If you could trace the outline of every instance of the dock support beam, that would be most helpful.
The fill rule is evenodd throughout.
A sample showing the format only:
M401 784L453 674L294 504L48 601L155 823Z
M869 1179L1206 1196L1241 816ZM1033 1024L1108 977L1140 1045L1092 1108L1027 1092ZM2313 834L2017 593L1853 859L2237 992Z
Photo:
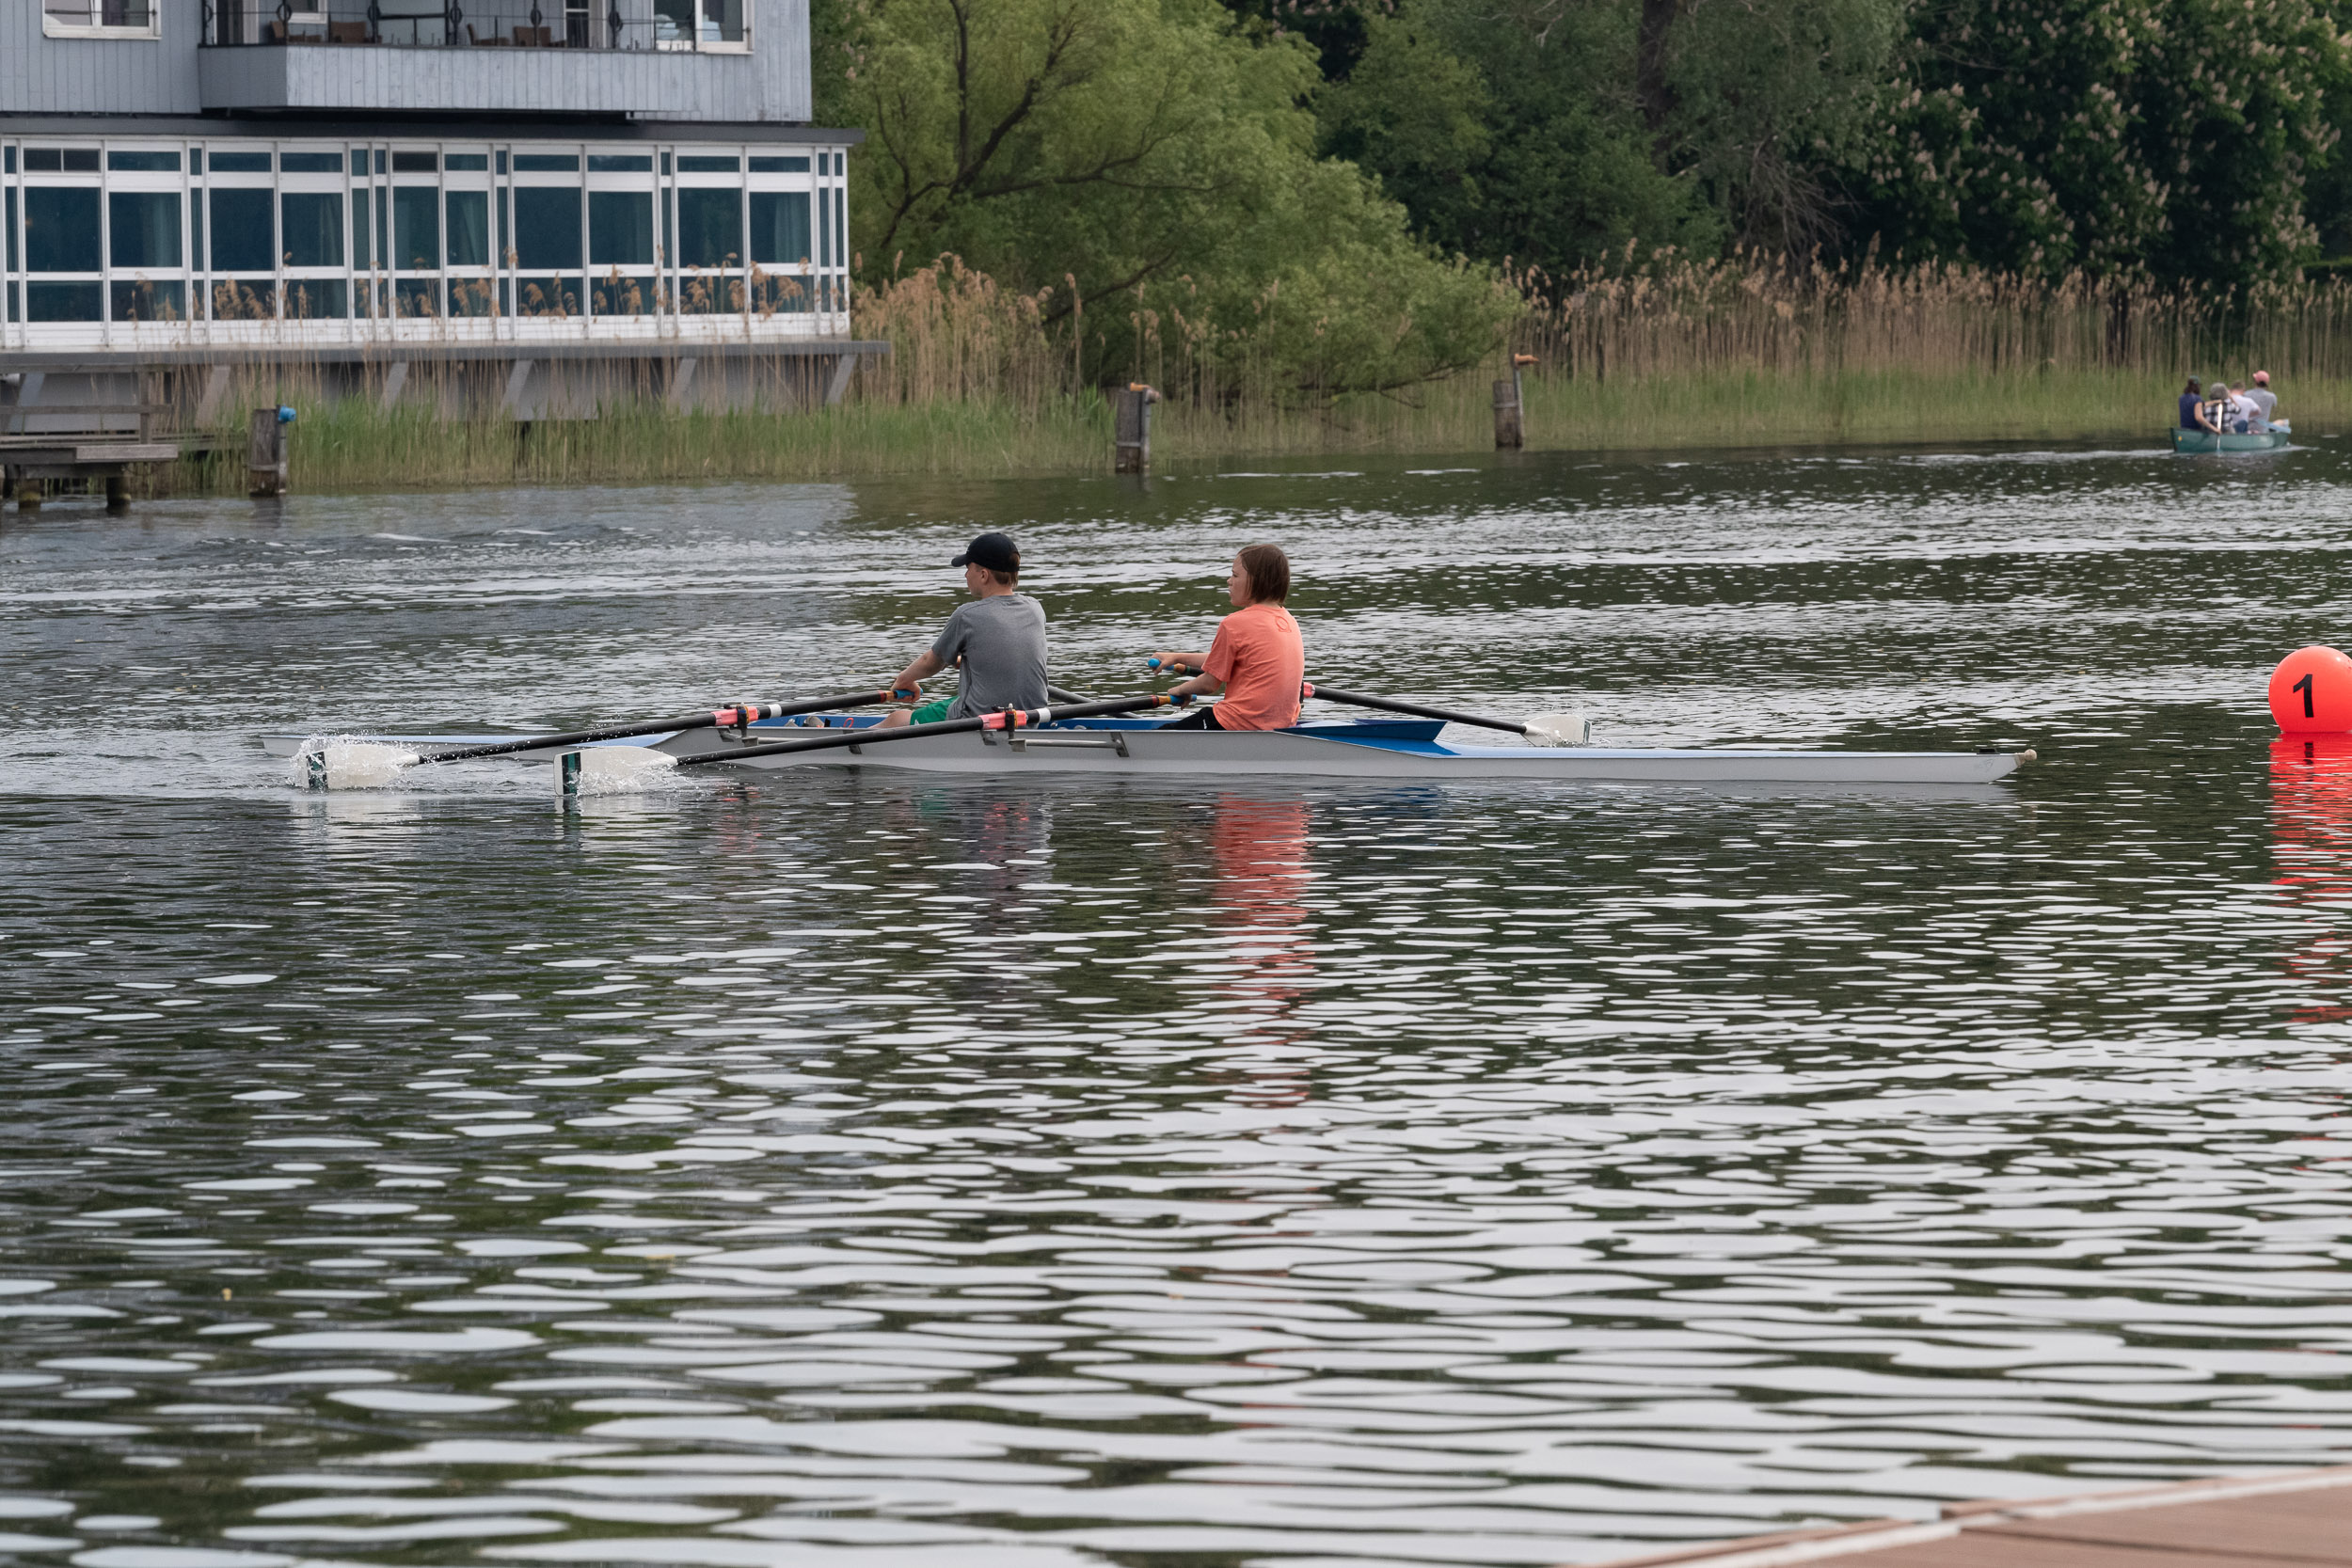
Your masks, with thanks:
M1115 394L1115 473L1149 473L1151 436L1151 404L1158 400L1158 392L1138 382Z
M217 418L230 391L230 372L227 366L213 366L207 370L204 387L194 414L194 422L199 429L210 427Z
M128 512L130 499L127 478L121 475L108 476L104 481L104 491L107 510L111 513Z
M513 361L501 402L500 413L511 419L527 420L532 415L526 405L529 384L538 361L525 358Z
M836 406L842 402L858 361L855 355L844 354L835 358L824 399L825 406Z
M389 412L397 404L404 392L409 375L409 363L405 360L395 361L388 370L379 397L379 412Z
M670 413L686 412L692 400L692 388L699 367L699 358L691 356L678 358L675 364L667 391L666 400Z

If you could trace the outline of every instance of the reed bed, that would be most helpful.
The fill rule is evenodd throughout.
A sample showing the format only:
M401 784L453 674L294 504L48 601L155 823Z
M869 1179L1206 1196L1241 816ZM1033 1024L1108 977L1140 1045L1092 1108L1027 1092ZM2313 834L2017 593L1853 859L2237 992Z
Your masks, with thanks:
M1837 270L1742 257L1705 261L1629 258L1559 280L1531 270L1507 273L1516 313L1483 361L1412 386L1342 393L1299 385L1248 332L1212 333L1176 309L1010 290L948 258L866 293L856 301L858 336L889 340L894 354L861 369L843 404L827 409L781 378L731 412L672 411L653 385L619 376L569 417L517 425L464 385L481 367L417 365L410 399L391 409L330 394L326 379L279 362L252 373L252 396L291 402L301 413L294 450L300 489L746 478L809 480L903 473L974 476L1103 472L1111 458L1111 417L1103 381L1143 380L1163 389L1154 422L1154 466L1184 468L1260 458L1491 451L1491 384L1522 354L1528 448L1581 451L2029 439L2158 439L2184 375L2272 373L2282 406L2308 433L2352 416L2352 284L2331 280L2220 294L2068 282L2049 286L1952 268ZM182 466L174 487L233 490L242 469L220 461ZM1105 343L1127 360L1126 377L1104 374Z

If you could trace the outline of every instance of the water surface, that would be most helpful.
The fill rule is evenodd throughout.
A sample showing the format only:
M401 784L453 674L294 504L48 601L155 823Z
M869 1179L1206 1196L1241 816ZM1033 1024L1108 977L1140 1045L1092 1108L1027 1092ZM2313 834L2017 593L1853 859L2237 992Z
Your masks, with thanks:
M676 488L153 504L119 522L72 504L0 522L0 1053L11 1096L0 1164L0 1552L94 1568L568 1562L734 1568L1218 1568L1573 1563L1790 1525L2343 1457L2352 1405L2344 1087L2352 992L2352 762L2272 745L2261 681L2287 648L2345 637L2347 469L2325 446L2241 463L2129 451L1524 462L1114 482ZM542 770L485 762L368 796L292 792L251 739L260 730L561 724L833 689L895 671L955 602L947 557L981 526L1012 528L1053 620L1057 681L1090 694L1140 689L1143 650L1206 639L1236 545L1283 543L1318 679L1520 714L1582 705L1607 742L2037 747L2016 782L1958 791L989 784L810 771L557 804Z

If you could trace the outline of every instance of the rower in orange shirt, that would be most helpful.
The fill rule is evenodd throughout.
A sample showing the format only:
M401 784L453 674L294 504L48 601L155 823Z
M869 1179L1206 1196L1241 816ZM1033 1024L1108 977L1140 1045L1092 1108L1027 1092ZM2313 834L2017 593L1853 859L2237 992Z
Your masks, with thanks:
M1303 642L1298 626L1284 605L1290 586L1290 566L1280 548L1264 544L1247 546L1235 556L1228 587L1235 611L1221 621L1208 653L1161 652L1152 656L1160 666L1202 672L1169 690L1170 697L1223 693L1221 700L1165 727L1233 731L1283 729L1298 722L1304 676Z

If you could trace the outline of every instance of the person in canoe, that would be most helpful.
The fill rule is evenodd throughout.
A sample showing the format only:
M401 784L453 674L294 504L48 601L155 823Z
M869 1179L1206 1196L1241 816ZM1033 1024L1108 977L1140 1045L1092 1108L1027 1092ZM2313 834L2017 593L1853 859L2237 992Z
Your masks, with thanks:
M2257 406L2258 413L2252 427L2258 431L2268 431L2276 420L2277 396L2270 388L2268 372L2258 370L2253 375L2252 384L2243 395Z
M1222 695L1218 702L1171 722L1168 727L1234 731L1285 729L1298 722L1304 676L1303 641L1296 622L1284 606L1290 587L1290 567L1284 553L1274 545L1247 546L1234 557L1228 583L1229 598L1237 609L1220 622L1209 651L1202 653L1161 651L1152 656L1163 665L1200 672L1169 690L1169 696Z
M965 587L975 597L954 610L934 644L902 670L892 684L899 695L918 695L921 681L953 665L961 665L957 695L890 714L882 723L886 727L976 716L1009 707L1037 708L1049 703L1046 660L1046 617L1041 605L1019 591L1020 554L1013 539L1001 532L982 533L948 563L963 568Z
M2179 400L2179 428L2185 430L2194 430L2218 435L2219 429L2209 416L2201 384L2199 378L2190 376Z
M2204 414L2209 425L2218 434L2230 434L2235 431L2238 416L2232 388L2225 380L2215 378L2206 383Z

